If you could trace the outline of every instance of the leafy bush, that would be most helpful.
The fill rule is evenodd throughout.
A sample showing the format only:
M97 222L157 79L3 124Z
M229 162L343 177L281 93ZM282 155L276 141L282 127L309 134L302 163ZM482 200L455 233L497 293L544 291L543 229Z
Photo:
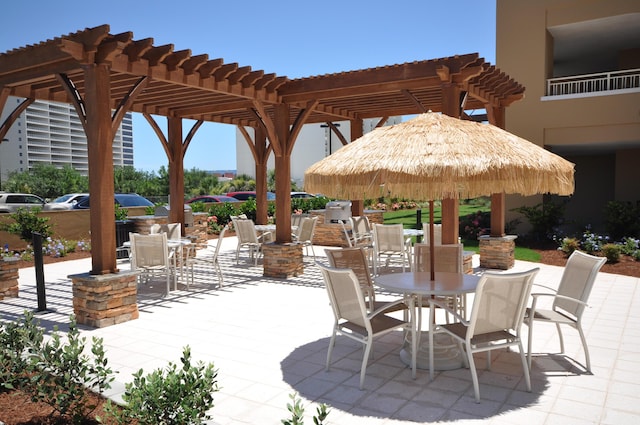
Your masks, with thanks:
M609 237L592 233L588 225L582 236L581 244L581 248L589 254L593 254L601 251L603 245L609 242Z
M301 403L300 399L298 397L296 393L289 395L293 402L287 404L287 408L291 415L291 419L286 419L281 421L283 425L303 425L304 408ZM322 425L329 413L327 410L327 406L324 403L319 405L317 409L317 416L314 416L313 419L315 425Z
M639 248L640 250L640 240L636 239L632 237L626 237L622 239L621 249L622 253L626 255L633 255Z
M620 240L623 236L640 237L640 201L635 203L618 201L611 201L606 204L604 208L605 224L605 228L608 234L615 240Z
M92 358L83 354L86 339L80 337L74 316L70 316L69 332L65 343L55 327L50 339L43 342L44 331L33 319L33 314L26 311L22 321L5 324L0 335L0 371L1 385L3 389L19 389L29 396L31 401L46 403L62 416L69 417L74 424L82 424L97 406L92 404L87 389L102 392L110 387L113 380L112 371L108 367L101 339L93 337L91 346Z
M0 323L0 390L11 390L24 387L29 381L29 372L30 368L29 353L42 344L44 331L35 324L32 312L25 311L23 319L19 321L4 323Z
M615 244L611 243L608 243L603 245L601 250L604 255L607 259L607 263L617 263L620 259L621 252L622 250L620 245Z
M31 241L33 232L40 233L44 239L52 235L52 225L49 224L49 217L40 217L37 215L41 212L41 208L37 207L30 208L32 209L22 208L18 208L16 212L10 214L10 216L15 222L1 225L1 229L10 233L19 235L22 240Z
M120 207L120 205L116 204L115 204L114 208L115 216L115 220L126 220L128 216L128 209Z
M490 212L478 211L461 218L459 222L459 233L461 238L465 240L477 240L479 236L490 234L491 220Z
M50 406L62 416L69 416L75 424L81 424L97 406L92 404L86 388L101 393L110 388L110 384L114 379L112 370L107 366L108 361L105 355L102 338L93 337L91 348L92 357L83 354L87 338L81 337L75 321L75 316L71 315L66 344L62 339L56 326L50 339L31 354L29 371L32 377L22 390L30 394L32 402L43 402Z
M561 244L559 248L567 257L573 253L575 251L580 249L580 243L579 239L566 237L562 239Z
M217 217L217 223L222 226L230 222L231 220L230 216L240 214L239 210L231 203L218 203L211 205L208 211L208 215Z
M201 362L192 367L190 347L186 346L181 357L182 367L178 368L176 364L170 362L165 371L159 368L144 377L142 368L134 374L134 382L125 384L125 392L121 398L126 404L119 408L110 403L106 406L106 414L121 424L126 424L135 419L142 425L178 425L201 424L212 418L207 413L213 406L213 392L218 391L217 380L217 371L210 362L207 366Z
M559 204L551 202L546 202L532 206L521 206L512 210L523 214L532 226L532 228L528 235L537 240L553 239L555 228L562 224L564 213L566 203Z

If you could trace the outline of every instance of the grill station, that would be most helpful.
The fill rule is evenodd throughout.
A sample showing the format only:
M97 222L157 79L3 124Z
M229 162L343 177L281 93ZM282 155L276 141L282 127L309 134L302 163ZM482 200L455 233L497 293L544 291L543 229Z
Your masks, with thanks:
M338 223L341 221L345 222L349 220L352 215L351 209L352 205L352 201L340 200L338 201L331 201L326 204L325 209L325 223Z

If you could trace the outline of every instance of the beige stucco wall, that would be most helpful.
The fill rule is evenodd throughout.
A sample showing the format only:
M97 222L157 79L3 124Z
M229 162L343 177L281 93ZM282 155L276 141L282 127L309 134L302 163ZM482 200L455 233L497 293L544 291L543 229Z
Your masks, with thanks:
M609 200L640 200L640 187L637 183L640 152L640 93L593 96L569 99L545 99L547 78L552 77L553 63L553 38L547 30L548 27L625 14L640 12L640 0L497 0L496 39L496 66L526 87L524 99L506 108L505 118L507 130L539 145L556 150L576 164L576 191L567 210L575 219L602 224L602 205ZM533 205L542 201L542 196L530 197L508 196L506 201L507 221L517 216L508 210L523 205ZM640 55L635 51L627 51L620 54L619 63L626 66L638 64ZM572 147L572 153L562 153Z

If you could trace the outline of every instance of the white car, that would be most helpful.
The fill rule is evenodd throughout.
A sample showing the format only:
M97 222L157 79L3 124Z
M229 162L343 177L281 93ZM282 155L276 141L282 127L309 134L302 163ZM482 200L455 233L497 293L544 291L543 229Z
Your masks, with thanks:
M48 203L44 205L44 210L71 210L77 202L81 200L85 197L89 195L88 193L71 193L59 197Z
M46 205L44 199L32 194L0 192L0 213L14 213L20 208L27 208L38 207L42 208Z

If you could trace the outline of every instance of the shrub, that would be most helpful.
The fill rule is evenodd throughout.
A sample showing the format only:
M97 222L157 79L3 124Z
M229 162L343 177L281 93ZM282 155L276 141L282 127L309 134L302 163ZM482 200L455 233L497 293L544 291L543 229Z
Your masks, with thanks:
M608 243L609 237L596 234L591 232L590 227L587 227L582 236L581 246L583 250L590 254L598 253L602 248L603 244Z
M134 374L134 382L125 384L125 392L121 398L126 404L120 409L110 403L106 406L106 414L121 424L126 424L135 419L142 425L177 425L200 424L212 418L207 413L213 406L213 392L218 391L217 380L217 371L210 362L207 366L201 362L192 367L190 347L186 346L181 357L182 367L178 368L176 364L170 362L165 371L159 368L144 377L142 368Z
M295 393L290 395L292 402L287 404L287 408L291 415L291 419L286 419L281 421L283 425L303 425L304 408L302 405L300 400ZM327 407L324 403L319 405L317 409L317 415L313 417L314 425L322 425L324 421L328 415Z
M559 204L551 202L546 202L532 206L521 206L512 210L522 214L528 220L532 227L529 235L535 239L539 240L552 239L554 234L554 229L562 223L565 209L565 203Z
M29 372L30 368L29 353L41 345L43 338L43 329L38 327L34 321L32 312L25 311L23 319L19 321L4 323L0 323L0 390L9 390L23 388L29 381Z
M480 236L490 233L491 221L490 212L482 211L479 211L462 217L459 222L459 233L462 239L467 240L476 240Z
M15 222L1 225L2 230L6 230L10 233L19 235L21 239L28 241L32 241L32 233L35 232L41 234L44 239L52 235L52 225L49 224L49 217L39 217L38 215L42 209L38 207L35 207L30 209L24 208L18 208L16 212L9 215Z
M575 251L580 249L580 243L579 239L566 237L562 239L561 244L559 248L567 257L569 256Z
M64 344L56 326L50 339L31 354L29 371L31 375L29 382L22 390L29 394L33 402L43 402L50 406L62 416L69 416L75 424L81 424L97 406L92 403L86 388L101 393L110 388L110 384L114 379L112 370L107 367L107 361L101 338L93 337L91 348L92 358L82 353L85 348L86 338L81 337L76 324L75 317L71 314L67 342Z
M625 237L622 241L621 249L623 254L632 256L640 247L640 242L639 240L632 237Z
M230 216L240 214L239 210L231 203L225 203L218 203L213 205L209 207L208 215L217 217L217 224L223 226L231 221Z
M608 243L603 245L601 250L604 255L607 259L607 263L616 263L619 261L622 249L621 249L620 245L615 244L611 243Z
M625 236L640 237L640 202L635 203L618 201L610 201L604 206L605 228L614 240L618 240Z

